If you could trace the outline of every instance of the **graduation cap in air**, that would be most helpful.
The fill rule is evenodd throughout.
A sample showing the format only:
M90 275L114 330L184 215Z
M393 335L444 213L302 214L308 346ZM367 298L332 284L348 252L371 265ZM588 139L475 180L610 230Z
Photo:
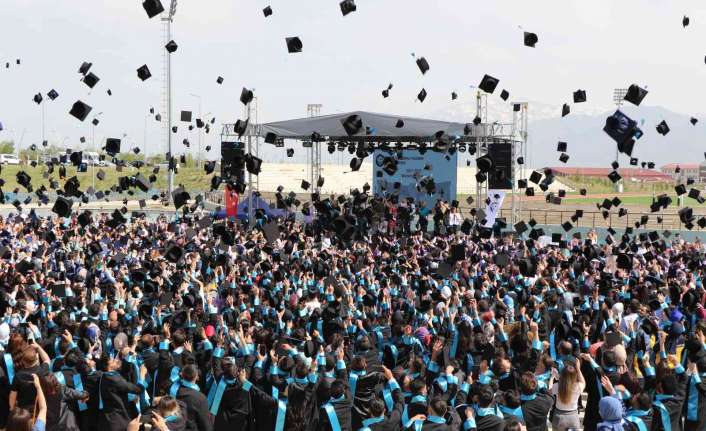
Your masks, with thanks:
M180 120L183 122L191 122L192 120L192 112L190 111L184 111L182 110L180 114Z
M501 92L500 96L503 101L507 101L509 97L509 92L507 90L503 89Z
M569 105L565 103L562 108L562 117L563 117L567 116L570 112L570 107Z
M537 42L538 44L538 38L537 34L530 32L526 32L525 30L524 35L524 44L526 47L530 47L534 48L536 44Z
M204 170L206 174L210 174L214 172L216 165L216 161L207 161L204 165Z
M694 117L691 117L690 122L692 125L696 125L698 123L698 119Z
M573 99L574 103L581 103L586 102L587 98L586 97L586 92L585 90L581 90L579 89L573 93Z
M82 160L83 155L82 151L78 151L80 152L72 152L70 156L70 160L73 166L79 166L82 162L83 158Z
M249 122L249 117L248 119L242 120L238 119L234 125L234 130L236 134L240 137L246 133Z
M58 196L53 206L52 211L61 217L69 217L71 214L71 209L73 202L69 199L65 198L62 196Z
M564 163L566 163L569 159L570 158L568 154L564 153L562 153L559 158L560 161Z
M425 74L430 68L428 62L425 58L426 57L421 57L417 59L416 58L416 63L420 70L422 74Z
M567 150L567 143L565 142L559 141L557 145L557 151L560 152L566 152Z
M678 196L680 196L686 193L686 188L684 184L680 184L676 186L675 187L675 191Z
M356 6L354 0L344 0L340 2L340 8L343 16L345 16L352 12L356 11Z
M190 197L189 193L184 190L183 188L179 187L172 192L172 197L174 205L177 210L185 204L186 204Z
M616 143L621 144L632 138L638 133L637 122L633 120L618 109L616 112L607 118L603 131L609 135Z
M178 47L177 43L173 40L171 40L165 45L165 49L170 53L173 53L177 51Z
M79 68L78 73L79 73L85 76L88 72L92 66L92 63L88 62L82 62L81 66Z
M690 21L689 17L685 15L684 17L683 15L682 23L683 27L687 27L689 25Z
M138 78L142 81L144 81L148 79L152 76L150 71L147 65L144 65L137 69L137 74Z
M612 181L610 182L616 183L622 178L618 172L616 171L612 171L608 174L608 178Z
M80 120L80 121L84 121L85 119L91 111L92 107L86 104L79 100L79 101L75 102L72 107L69 113L74 117Z
M92 222L92 215L91 211L87 210L85 210L79 215L77 219L79 223L82 227L84 227L88 225Z
M59 95L57 91L54 88L47 93L47 95L52 101L56 99Z
M38 104L39 104L43 101L43 97L42 97L41 93L37 93L37 94L33 96L33 101Z
M451 95L452 100L456 100L458 97L458 96L456 92L452 92Z
M286 41L287 49L289 53L297 53L302 52L303 47L303 43L299 37L288 37L284 40Z
M418 93L417 98L420 102L424 102L427 96L427 92L424 88Z
M664 136L669 133L670 129L667 123L663 120L657 125L656 129L658 133Z
M356 157L352 158L349 165L352 171L358 171L362 165L363 161L363 159L361 158L354 158Z
M648 91L642 88L635 84L631 84L626 93L623 99L637 106L639 106L642 101L648 93Z
M94 88L97 83L99 82L100 78L92 72L91 72L86 75L83 79L84 84L90 88Z
M240 100L244 105L248 105L253 99L254 95L253 91L243 87L241 91Z
M488 93L492 94L499 83L499 80L491 76L486 74L482 79L482 80L478 87L482 90Z
M160 0L143 0L143 7L147 14L150 19L158 15L164 11L164 8Z
M359 115L354 114L347 117L341 120L342 125L348 136L352 136L359 133L363 126L363 121Z
M520 235L522 234L529 229L527 225L524 221L517 222L514 226L515 231Z
M302 180L301 184L301 188L304 190L308 190L310 187L310 183L308 181L304 180Z
M271 6L268 6L264 8L263 11L264 16L267 17L271 16L273 13Z

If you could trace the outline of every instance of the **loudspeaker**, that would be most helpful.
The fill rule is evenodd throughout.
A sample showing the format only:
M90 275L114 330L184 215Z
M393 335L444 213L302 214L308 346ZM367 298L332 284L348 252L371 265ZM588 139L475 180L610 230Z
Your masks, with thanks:
M493 189L508 190L512 189L512 143L490 143L488 146L488 154L495 164L488 176L488 188Z

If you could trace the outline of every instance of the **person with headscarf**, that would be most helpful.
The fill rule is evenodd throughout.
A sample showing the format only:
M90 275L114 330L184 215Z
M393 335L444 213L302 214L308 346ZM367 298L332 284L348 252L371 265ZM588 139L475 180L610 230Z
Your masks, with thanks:
M630 431L629 426L624 419L624 409L622 401L618 398L614 396L605 396L599 402L599 412L601 420L597 425L597 431Z

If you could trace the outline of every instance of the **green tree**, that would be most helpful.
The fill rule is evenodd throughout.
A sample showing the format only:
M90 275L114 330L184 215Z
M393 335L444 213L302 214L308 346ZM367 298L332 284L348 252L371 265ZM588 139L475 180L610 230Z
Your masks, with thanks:
M3 154L14 154L15 151L14 146L14 142L12 141L3 141L1 142L0 143L0 153Z

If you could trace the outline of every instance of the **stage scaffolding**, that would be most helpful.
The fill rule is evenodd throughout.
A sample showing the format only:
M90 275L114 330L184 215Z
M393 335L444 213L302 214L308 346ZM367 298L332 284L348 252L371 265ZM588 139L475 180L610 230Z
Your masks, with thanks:
M510 206L511 214L508 224L516 224L519 220L518 216L522 208L522 191L517 188L518 179L526 177L524 167L527 162L528 110L528 102L516 102L512 104L518 110L513 109L512 121L508 123L487 122L487 103L484 99L485 94L478 94L477 99L477 113L481 121L477 126L470 123L469 133L451 137L453 145L476 145L476 159L488 153L488 145L511 143L511 173L512 189L507 189L504 207ZM337 136L322 136L323 142L312 143L309 135L278 135L278 139L292 139L307 143L307 177L313 188L318 192L317 181L321 173L321 145L338 144L345 143L346 148L353 143L357 146L364 145L370 151L379 147L397 149L396 145L401 142L404 148L415 149L421 144L427 145L428 151L435 141L435 136L377 136L373 135ZM254 113L250 109L250 124L244 136L240 138L248 143L248 151L255 155L259 154L260 138L266 134L265 129L270 123L262 125L257 122L257 104ZM488 180L476 186L474 201L477 209L484 208L488 189ZM240 140L232 124L223 124L221 135L221 142ZM248 183L248 197L259 190L259 183L250 176ZM308 107L307 118L318 117L319 109ZM249 204L249 218L252 222L253 210ZM519 157L523 158L525 164L521 165L517 163Z

